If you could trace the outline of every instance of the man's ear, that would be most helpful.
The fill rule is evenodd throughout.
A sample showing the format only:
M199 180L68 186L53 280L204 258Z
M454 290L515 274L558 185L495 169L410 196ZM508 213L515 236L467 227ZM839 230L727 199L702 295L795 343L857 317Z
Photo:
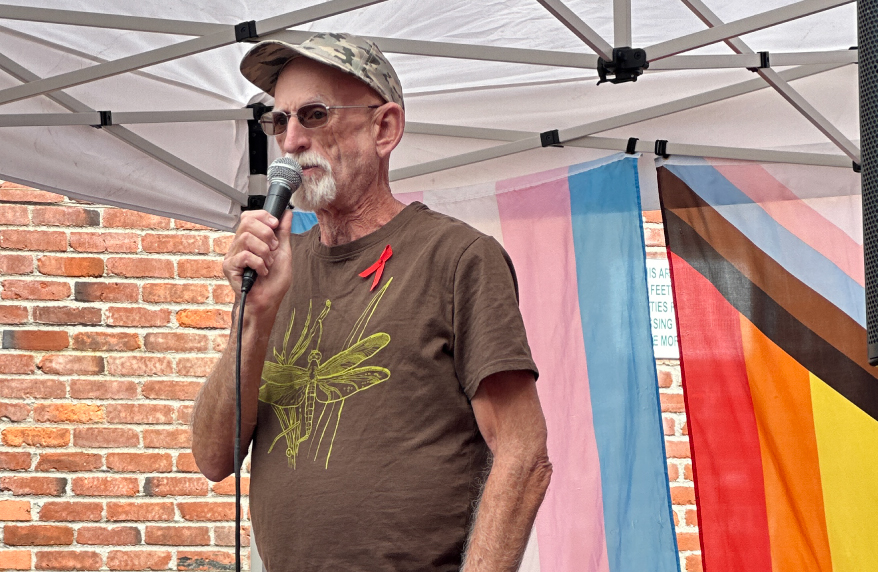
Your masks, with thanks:
M395 147L399 144L404 132L405 120L404 111L398 104L390 102L379 108L374 125L374 129L376 145L376 151L380 158L387 158Z

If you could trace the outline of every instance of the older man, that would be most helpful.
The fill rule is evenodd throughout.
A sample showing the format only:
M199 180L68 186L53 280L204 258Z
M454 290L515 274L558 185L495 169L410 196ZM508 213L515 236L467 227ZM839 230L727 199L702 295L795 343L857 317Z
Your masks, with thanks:
M391 196L388 162L404 131L404 101L396 73L372 42L344 34L317 34L299 46L271 40L255 46L240 65L246 78L275 97L275 108L261 122L285 153L304 167L303 187L293 197L294 206L315 211L320 225L301 235L291 235L291 211L278 221L263 211L244 212L222 267L234 291L239 293L244 269L253 268L260 276L248 295L243 324L242 388L244 444L253 441L250 508L260 555L269 571L516 571L552 471L546 452L546 429L535 387L535 372L517 305L517 288L510 260L496 241L417 202L406 206ZM214 481L233 473L234 343L232 339L198 397L193 418L193 453L202 472Z

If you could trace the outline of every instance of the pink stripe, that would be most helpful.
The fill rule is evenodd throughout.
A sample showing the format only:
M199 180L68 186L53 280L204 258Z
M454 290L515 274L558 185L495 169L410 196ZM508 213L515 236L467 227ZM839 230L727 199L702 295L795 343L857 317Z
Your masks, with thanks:
M407 205L415 201L419 202L423 202L423 192L419 191L414 192L393 194L394 198Z
M577 288L568 183L565 177L526 189L523 178L498 183L498 203L505 248L514 261L519 282L521 307L533 355L541 374L537 384L548 427L549 453L554 469L551 485L537 519L537 528L541 569L548 571L569 571L610 572L604 530L602 493L598 453L593 423ZM502 193L502 189L521 189Z
M713 165L724 177L762 207L772 218L789 231L829 260L859 284L864 285L864 262L861 246L847 234L806 203L764 169L761 165L748 164L746 165Z

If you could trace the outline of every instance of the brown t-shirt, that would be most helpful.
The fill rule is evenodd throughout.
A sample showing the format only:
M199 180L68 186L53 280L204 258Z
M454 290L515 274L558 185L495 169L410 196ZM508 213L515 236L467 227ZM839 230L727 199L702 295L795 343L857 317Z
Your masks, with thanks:
M498 371L535 370L517 303L517 288L511 262L497 241L460 222L414 202L378 231L345 245L330 247L320 244L317 226L304 234L291 236L294 278L277 315L262 376L257 426L254 435L250 501L254 532L261 556L269 572L304 571L457 571L479 488L486 475L488 450L474 419L470 401L482 379ZM385 259L379 282L373 286L380 258Z

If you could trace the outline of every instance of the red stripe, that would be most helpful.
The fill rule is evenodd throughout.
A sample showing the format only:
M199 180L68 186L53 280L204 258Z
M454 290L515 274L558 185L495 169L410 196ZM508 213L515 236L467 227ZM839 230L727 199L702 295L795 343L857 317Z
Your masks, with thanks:
M771 560L764 484L759 439L743 354L739 313L724 298L712 284L682 259L671 253L670 257L680 337L681 362L699 513L699 523L705 572L771 572Z

